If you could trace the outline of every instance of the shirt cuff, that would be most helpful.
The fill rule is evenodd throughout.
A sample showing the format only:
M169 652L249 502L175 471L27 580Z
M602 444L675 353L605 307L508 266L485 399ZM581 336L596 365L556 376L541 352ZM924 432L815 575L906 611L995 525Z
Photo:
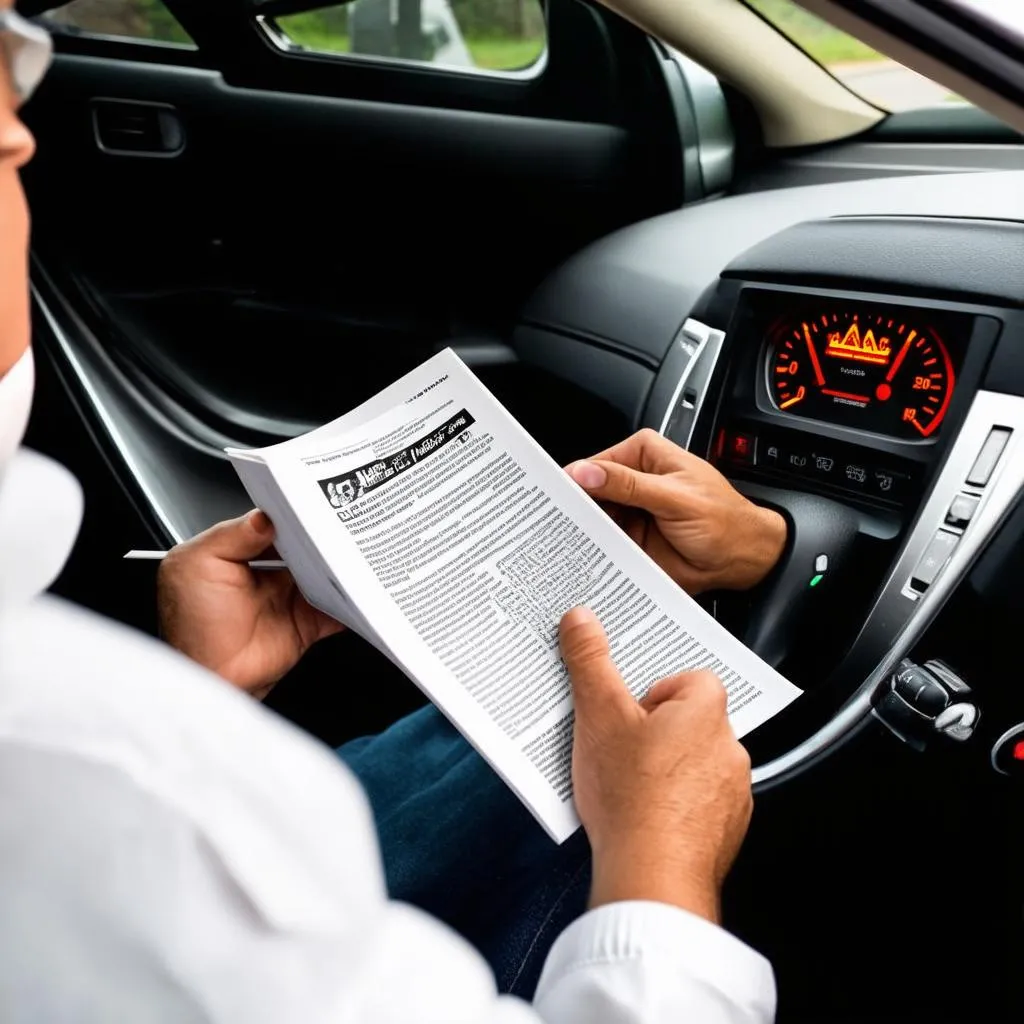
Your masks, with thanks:
M561 934L548 955L535 996L538 1001L568 975L583 968L602 964L647 961L652 969L678 973L721 994L723 1001L745 1010L751 1019L773 1020L776 1000L774 974L768 960L720 927L692 913L670 905L651 901L622 901L587 912Z

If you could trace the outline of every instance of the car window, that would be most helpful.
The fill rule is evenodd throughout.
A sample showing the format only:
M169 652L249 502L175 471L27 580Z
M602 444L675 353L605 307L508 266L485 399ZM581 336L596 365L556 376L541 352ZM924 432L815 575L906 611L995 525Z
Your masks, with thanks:
M174 45L195 46L185 30L161 0L75 0L41 16L39 20L53 31L68 33L125 38Z
M328 5L313 11L279 17L270 22L290 44L312 52L407 60L460 69L482 69L492 71L520 71L537 65L545 50L546 41L544 15L539 0L356 0L350 3Z
M789 0L744 0L754 9L853 91L875 105L889 111L900 111L965 102L942 85L931 81L882 54Z

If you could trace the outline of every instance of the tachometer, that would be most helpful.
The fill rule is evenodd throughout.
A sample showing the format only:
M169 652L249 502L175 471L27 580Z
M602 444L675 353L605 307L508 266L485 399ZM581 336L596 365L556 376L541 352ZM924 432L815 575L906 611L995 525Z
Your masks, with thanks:
M949 407L955 385L953 365L946 346L936 329L925 322L916 322L875 311L846 309L820 312L813 316L780 318L770 330L767 364L769 392L777 409L789 414L855 426L868 431L909 438L929 438L937 431Z

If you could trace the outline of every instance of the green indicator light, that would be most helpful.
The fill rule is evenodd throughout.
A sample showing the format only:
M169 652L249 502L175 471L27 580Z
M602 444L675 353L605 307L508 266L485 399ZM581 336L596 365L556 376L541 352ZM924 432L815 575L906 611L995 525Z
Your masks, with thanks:
M809 586L812 588L817 586L824 578L824 574L816 574L810 581Z

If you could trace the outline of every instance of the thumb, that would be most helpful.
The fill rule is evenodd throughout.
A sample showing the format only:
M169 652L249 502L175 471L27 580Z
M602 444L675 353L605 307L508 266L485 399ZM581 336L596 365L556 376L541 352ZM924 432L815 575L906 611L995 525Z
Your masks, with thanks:
M255 558L267 550L273 542L275 534L274 526L263 511L253 510L244 516L219 523L193 539L189 544L202 549L207 555L227 561L242 562Z
M637 705L614 664L605 632L593 611L578 606L566 613L560 622L559 633L562 656L570 677L577 717L595 719L627 715L636 709Z
M642 472L615 462L599 460L575 462L567 470L574 480L595 499L643 509L653 515L668 518L679 518L681 513L685 513L685 490L665 476Z

